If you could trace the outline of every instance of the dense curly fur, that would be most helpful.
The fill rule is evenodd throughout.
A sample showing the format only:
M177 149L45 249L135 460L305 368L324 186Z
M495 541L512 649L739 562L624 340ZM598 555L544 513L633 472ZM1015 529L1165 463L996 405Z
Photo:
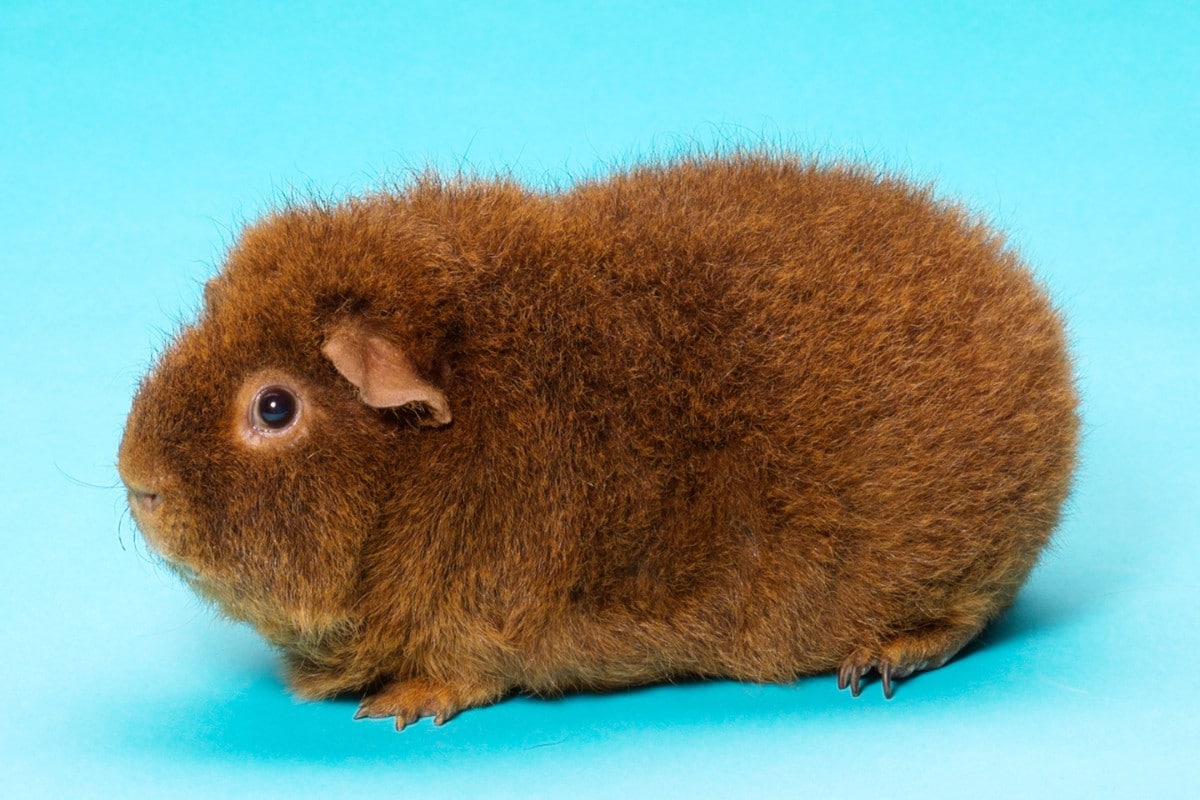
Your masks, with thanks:
M248 229L206 291L204 310L145 380L133 405L119 459L137 521L151 543L195 588L284 649L292 685L305 697L371 690L363 714L396 716L398 724L494 701L508 692L620 686L688 675L777 682L836 669L853 687L872 668L889 679L943 663L1011 602L1056 524L1072 472L1077 436L1076 400L1061 325L1045 294L992 230L903 180L776 155L738 154L641 167L555 192L532 191L511 181L421 178L402 191L279 211ZM346 326L395 348L448 404L451 424L432 423L426 403L389 410L368 406L323 349ZM251 447L237 437L247 387L261 374L292 382L307 399L307 429L284 447Z

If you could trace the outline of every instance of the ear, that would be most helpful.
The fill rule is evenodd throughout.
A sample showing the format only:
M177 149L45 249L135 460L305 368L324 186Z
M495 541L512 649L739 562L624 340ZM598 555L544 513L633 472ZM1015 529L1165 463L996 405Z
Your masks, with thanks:
M428 409L429 415L423 419L422 425L439 426L450 423L451 416L446 397L437 387L422 379L404 351L383 337L359 330L352 326L342 326L335 329L322 349L341 375L357 387L364 402L373 408L393 408L419 403Z

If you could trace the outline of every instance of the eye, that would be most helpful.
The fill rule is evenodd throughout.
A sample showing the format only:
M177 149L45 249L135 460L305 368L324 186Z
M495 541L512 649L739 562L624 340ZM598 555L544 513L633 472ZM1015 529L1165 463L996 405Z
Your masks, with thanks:
M293 393L279 386L270 386L262 389L255 397L252 410L254 426L264 432L282 431L291 425L297 418L298 400Z
M246 377L236 395L233 406L233 432L243 444L249 447L274 449L288 447L302 440L306 435L314 420L320 417L319 407L312 401L311 388L301 381L277 369L266 369Z

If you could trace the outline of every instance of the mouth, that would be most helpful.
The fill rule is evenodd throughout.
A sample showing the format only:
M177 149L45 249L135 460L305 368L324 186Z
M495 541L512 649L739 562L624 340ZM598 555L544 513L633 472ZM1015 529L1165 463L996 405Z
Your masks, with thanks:
M188 588L203 598L214 599L213 585L195 570L186 564L168 557L161 557L161 562L167 566Z
M189 584L195 585L202 580L198 573L192 568L184 563L168 559L164 559L171 569L181 578Z
M185 584L190 589L204 599L220 602L224 599L226 593L221 591L217 583L198 572L192 567L182 561L159 553L159 560Z
M201 599L216 606L224 614L234 619L246 621L251 620L247 615L247 598L227 583L201 573L182 561L166 556L160 556L162 563L181 579L185 586Z

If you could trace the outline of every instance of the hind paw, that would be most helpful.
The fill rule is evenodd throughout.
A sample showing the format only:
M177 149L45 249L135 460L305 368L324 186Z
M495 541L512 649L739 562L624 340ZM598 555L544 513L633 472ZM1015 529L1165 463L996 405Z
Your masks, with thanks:
M896 637L877 648L860 648L843 661L837 672L839 690L849 688L856 698L861 692L863 681L873 673L878 674L886 698L890 699L894 693L896 681L906 678L917 672L941 667L958 653L979 631L981 624L967 625L943 625L927 627L917 632Z
M504 692L503 684L494 681L482 680L474 682L446 683L422 677L416 677L388 683L377 692L363 699L355 718L373 718L394 717L396 730L401 730L424 717L433 717L435 724L440 726L463 710L495 702Z
M879 675L885 698L891 699L894 693L894 681L904 678L925 667L922 665L898 665L883 657L873 657L860 651L842 663L837 672L838 688L842 690L850 688L852 696L856 697L861 694L863 678L875 671Z

